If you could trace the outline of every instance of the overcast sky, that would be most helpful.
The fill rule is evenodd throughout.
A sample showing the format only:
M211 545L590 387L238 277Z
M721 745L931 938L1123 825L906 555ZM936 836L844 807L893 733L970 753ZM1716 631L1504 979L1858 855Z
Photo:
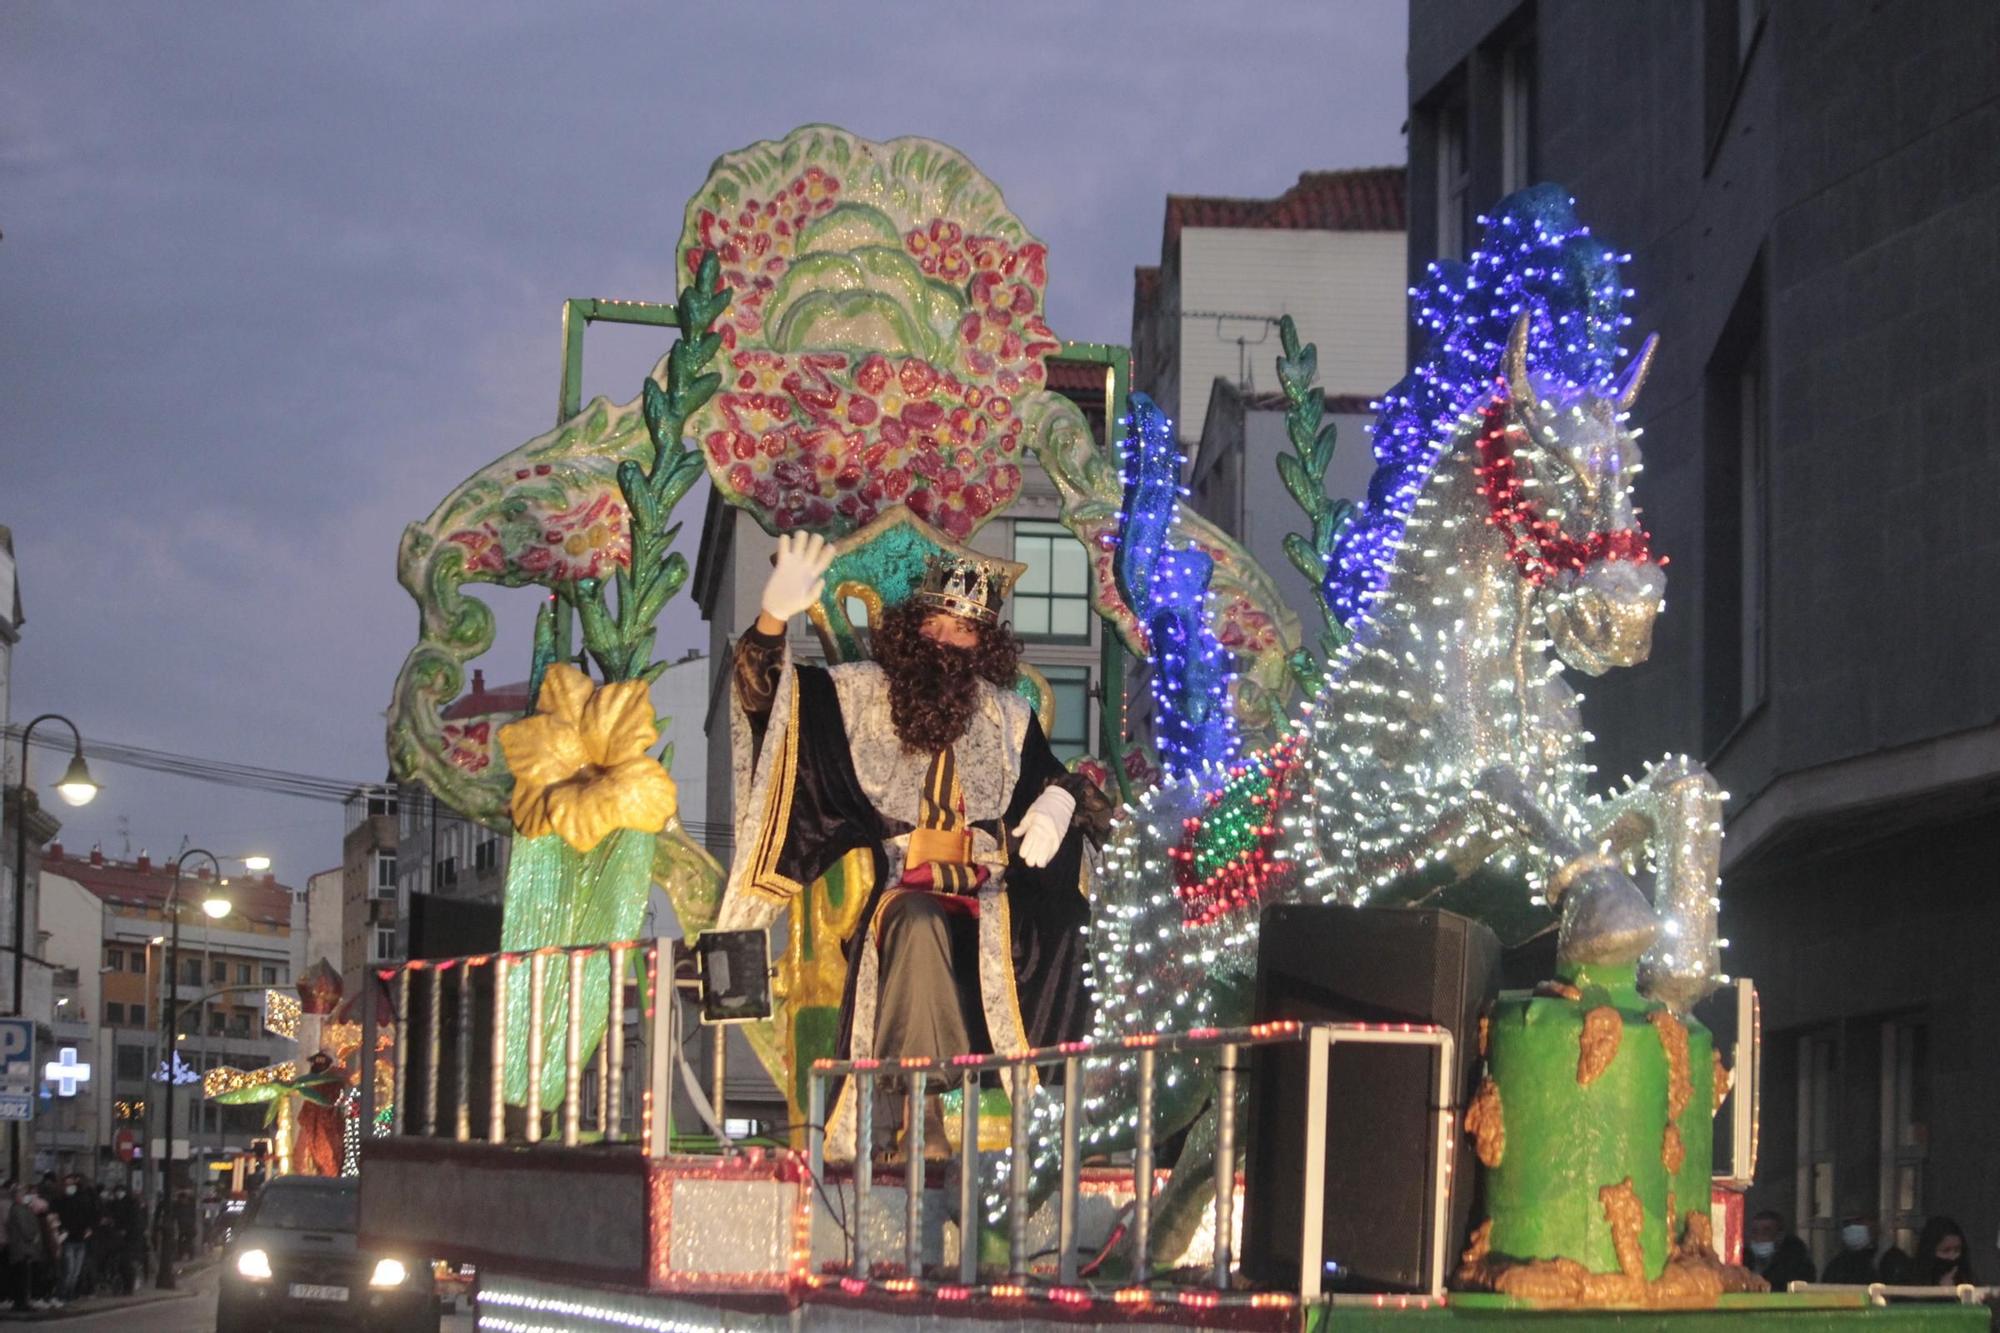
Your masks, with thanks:
M672 254L684 205L717 155L816 120L876 139L919 133L956 145L1001 186L1017 215L1050 246L1049 321L1069 339L1127 342L1133 266L1157 261L1166 193L1271 196L1303 171L1403 162L1405 7L1394 2L806 3L118 4L8 0L0 16L0 520L13 527L27 619L15 660L14 720L60 710L94 738L337 777L381 777L383 712L417 617L393 575L398 536L470 472L554 424L560 302L578 296L672 299ZM184 837L221 853L267 849L290 884L339 862L340 809L105 767L99 801L65 817L68 846L171 855ZM657 333L598 328L587 345L585 392L627 400L663 348ZM663 618L662 655L706 642L685 596ZM494 682L523 675L529 645L504 637L487 660ZM705 491L684 500L692 543ZM38 751L43 790L61 761Z

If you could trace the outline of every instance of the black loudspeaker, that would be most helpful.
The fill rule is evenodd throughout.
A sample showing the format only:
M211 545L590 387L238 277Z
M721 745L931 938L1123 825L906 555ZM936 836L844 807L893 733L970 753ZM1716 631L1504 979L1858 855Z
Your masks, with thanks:
M495 952L501 947L502 913L501 904L451 898L415 891L409 896L408 957L412 959L443 959Z
M1416 1293L1429 1291L1438 1178L1435 1148L1440 1097L1462 1110L1476 1065L1479 1018L1497 993L1502 948L1492 931L1471 919L1439 910L1277 905L1262 914L1253 1019L1434 1024L1452 1031L1458 1059L1453 1087L1437 1088L1435 1051L1417 1046L1334 1044L1328 1065L1320 1270L1326 1292ZM1303 1043L1253 1048L1241 1258L1243 1272L1259 1285L1297 1289L1307 1188L1303 1170L1308 1050ZM1449 1184L1447 1246L1462 1243L1472 1200L1470 1156Z

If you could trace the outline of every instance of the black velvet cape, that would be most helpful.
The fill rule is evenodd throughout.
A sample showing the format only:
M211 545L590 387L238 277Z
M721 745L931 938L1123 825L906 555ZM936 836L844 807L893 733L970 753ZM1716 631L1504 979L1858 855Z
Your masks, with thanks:
M1003 883L1009 909L1017 1005L1028 1041L1038 1047L1085 1036L1092 1003L1082 976L1089 908L1083 875L1084 831L1074 824L1049 864L1037 870L1019 861L1011 831L1046 787L1087 781L1067 772L1051 750L1038 721L1031 714L1020 760L1020 775L1000 827L992 821L974 821L1010 851ZM845 724L835 686L825 668L797 665L796 767L787 825L774 869L800 884L811 884L851 850L872 850L875 880L855 930L842 945L848 966L838 1028L838 1057L850 1058L860 949L870 946L875 918L888 889L885 841L910 830L906 822L885 818L867 797L853 768Z

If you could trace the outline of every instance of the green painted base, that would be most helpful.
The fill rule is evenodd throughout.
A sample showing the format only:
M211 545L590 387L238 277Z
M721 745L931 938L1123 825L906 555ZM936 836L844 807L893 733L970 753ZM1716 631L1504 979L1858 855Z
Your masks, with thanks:
M1569 1261L1590 1273L1657 1282L1678 1245L1706 1243L1713 1078L1710 1035L1697 1022L1677 1019L1637 991L1633 967L1565 967L1561 980L1531 992L1508 992L1495 1006L1487 1033L1490 1077L1468 1119L1484 1174L1488 1218L1487 1251L1496 1262ZM1522 1296L1548 1289L1517 1273L1501 1288Z

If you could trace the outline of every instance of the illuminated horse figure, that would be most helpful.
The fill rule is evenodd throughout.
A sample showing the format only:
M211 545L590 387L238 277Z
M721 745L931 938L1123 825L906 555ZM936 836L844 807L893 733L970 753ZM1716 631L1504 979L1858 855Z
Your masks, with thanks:
M1652 339L1620 373L1618 257L1576 225L1565 193L1545 185L1512 197L1496 213L1470 266L1440 266L1419 316L1435 333L1428 357L1384 399L1376 429L1378 468L1367 503L1332 541L1324 594L1341 636L1318 692L1277 745L1229 770L1162 785L1138 801L1111 847L1094 906L1092 953L1099 999L1096 1038L1247 1023L1259 906L1275 902L1442 904L1496 918L1531 906L1557 919L1562 961L1640 964L1644 988L1682 1010L1714 985L1720 791L1693 760L1669 758L1614 795L1593 795L1577 698L1561 669L1596 674L1646 658L1664 579L1630 503L1640 452L1626 419L1652 357ZM1211 1185L1213 1112L1196 1123L1157 1212L1154 1255L1169 1262L1190 1234ZM1090 1070L1082 1137L1087 1154L1130 1147L1136 1123L1131 1058ZM1195 1061L1161 1058L1155 1122L1162 1135L1188 1123L1207 1102L1214 1080ZM1036 1176L1056 1161L1046 1148L1033 1155ZM1042 1128L1059 1123L1059 1109L1037 1107Z

